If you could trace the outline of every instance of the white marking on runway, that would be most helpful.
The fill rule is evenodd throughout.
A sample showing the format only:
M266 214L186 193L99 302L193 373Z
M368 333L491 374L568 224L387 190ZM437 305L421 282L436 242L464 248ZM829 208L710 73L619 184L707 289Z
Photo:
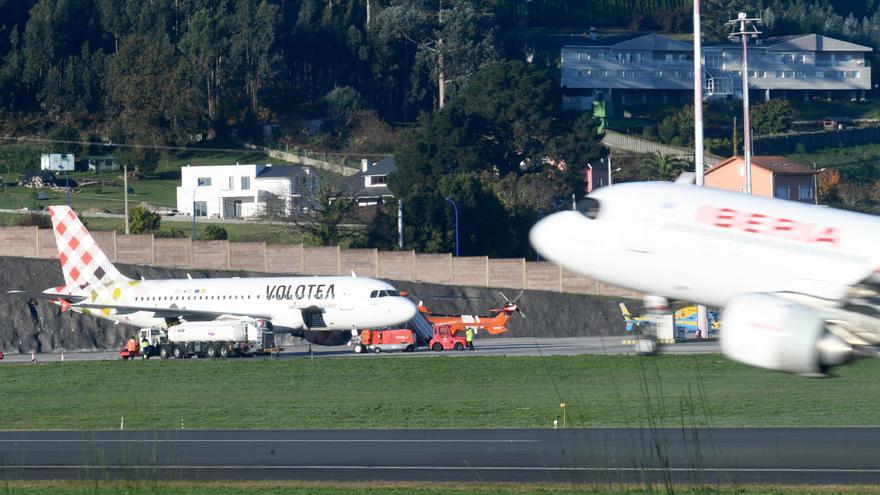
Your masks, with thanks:
M515 440L493 439L160 439L162 438L152 439L143 438L143 439L17 439L0 439L0 443L140 443L253 443L417 443L421 444L430 443L502 443L506 444L517 443L538 443L542 440Z

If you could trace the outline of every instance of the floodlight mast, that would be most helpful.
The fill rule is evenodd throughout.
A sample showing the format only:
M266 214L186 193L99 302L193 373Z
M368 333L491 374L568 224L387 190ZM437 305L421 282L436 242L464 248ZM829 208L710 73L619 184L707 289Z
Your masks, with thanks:
M760 33L755 26L761 22L760 18L749 18L746 13L740 11L736 19L728 21L725 25L729 26L732 30L730 36L732 40L739 36L742 44L742 60L743 124L744 128L743 135L743 144L745 167L745 183L744 192L752 195L752 173L751 169L752 149L749 104L748 79L748 62L747 41L749 36L756 37Z
M695 182L697 186L704 186L704 153L703 130L703 71L701 37L701 25L699 0L693 0L693 22L694 38L693 42L694 52L693 56L694 62L694 143ZM709 325L707 308L703 305L697 305L697 327L702 338L708 338Z

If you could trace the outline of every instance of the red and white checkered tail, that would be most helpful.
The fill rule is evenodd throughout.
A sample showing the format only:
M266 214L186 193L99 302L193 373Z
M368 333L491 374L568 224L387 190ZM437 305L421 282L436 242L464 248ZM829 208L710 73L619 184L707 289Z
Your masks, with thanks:
M120 274L94 240L91 235L69 206L51 206L49 209L59 253L59 257L65 281L66 287L82 287L128 279Z

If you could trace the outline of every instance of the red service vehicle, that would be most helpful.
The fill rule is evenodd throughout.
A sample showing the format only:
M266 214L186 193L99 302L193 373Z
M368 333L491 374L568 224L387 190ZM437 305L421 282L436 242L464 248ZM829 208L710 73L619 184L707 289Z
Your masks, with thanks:
M466 339L462 332L453 333L451 324L435 324L433 327L433 336L429 344L429 348L433 351L438 352L445 350L452 350L461 351L466 347L467 343Z
M408 329L389 329L387 330L364 330L353 339L355 353L362 353L368 351L372 351L378 354L384 351L393 350L398 350L406 352L410 352L415 350L415 338L413 332Z

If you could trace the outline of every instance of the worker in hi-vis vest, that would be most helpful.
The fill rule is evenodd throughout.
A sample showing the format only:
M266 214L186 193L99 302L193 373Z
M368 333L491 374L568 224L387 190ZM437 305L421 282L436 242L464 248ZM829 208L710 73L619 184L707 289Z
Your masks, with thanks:
M474 329L471 327L467 327L466 330L466 336L467 346L469 350L473 351L474 349L473 343L474 333Z

